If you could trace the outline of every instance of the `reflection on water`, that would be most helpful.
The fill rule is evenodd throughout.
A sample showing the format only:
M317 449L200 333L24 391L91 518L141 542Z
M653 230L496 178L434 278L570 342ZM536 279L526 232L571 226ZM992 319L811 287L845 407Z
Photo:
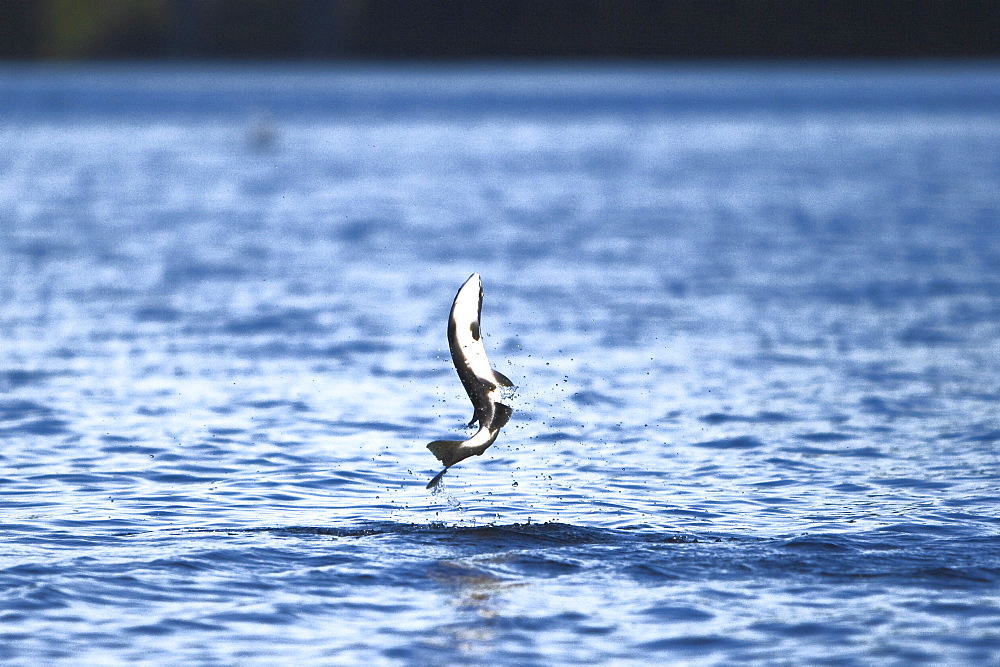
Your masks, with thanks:
M511 588L524 587L523 583L512 583L477 569L474 564L445 560L434 564L429 576L444 589L452 592L453 598L448 602L461 614L439 630L449 639L442 647L469 657L487 657L492 653L491 646L498 634L494 626L501 615L502 600L497 600L498 594L516 594Z

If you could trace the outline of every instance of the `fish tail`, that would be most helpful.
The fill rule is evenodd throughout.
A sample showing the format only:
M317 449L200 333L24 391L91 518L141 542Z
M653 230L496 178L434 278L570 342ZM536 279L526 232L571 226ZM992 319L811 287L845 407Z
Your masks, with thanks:
M458 441L438 440L428 444L427 447L446 468L461 460L458 455L457 451L464 443L464 441Z

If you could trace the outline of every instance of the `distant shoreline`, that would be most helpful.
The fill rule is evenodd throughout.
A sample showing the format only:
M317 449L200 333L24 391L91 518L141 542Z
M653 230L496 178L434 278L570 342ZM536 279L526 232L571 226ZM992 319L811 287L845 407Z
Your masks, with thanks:
M994 0L911 0L905 4L888 0L741 0L546 0L481 0L455 3L442 0L146 0L77 0L71 4L55 0L8 0L0 4L0 60L176 59L319 60L618 59L622 60L753 59L845 59L1000 58L1000 18Z

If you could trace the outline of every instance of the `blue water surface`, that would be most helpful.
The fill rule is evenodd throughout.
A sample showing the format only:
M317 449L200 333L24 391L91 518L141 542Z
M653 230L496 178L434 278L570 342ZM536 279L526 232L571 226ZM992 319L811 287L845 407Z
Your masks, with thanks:
M1000 69L994 66L499 67L30 67L0 67L0 662L6 665L67 664L811 664L998 664L1000 656ZM459 436L472 411L449 359L445 330L450 299L472 271L484 276L483 330L494 366L518 384L514 417L492 449L451 469L438 494L423 488L439 468L425 443Z

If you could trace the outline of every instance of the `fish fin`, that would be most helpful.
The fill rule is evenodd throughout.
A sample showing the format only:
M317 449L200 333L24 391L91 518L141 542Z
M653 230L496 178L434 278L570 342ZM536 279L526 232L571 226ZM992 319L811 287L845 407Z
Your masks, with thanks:
M429 443L427 447L446 468L463 459L458 454L458 450L464 443L464 441L454 441L440 440Z
M509 406L501 403L496 403L495 405L494 418L490 429L496 431L503 427L509 420L513 411Z
M480 408L474 406L474 412L471 418L467 424L466 423L466 428L470 428L474 426L478 422L482 422L482 417Z
M499 386L504 387L515 387L514 383L504 375L494 370L493 372Z
M439 483L444 475L450 469L446 467L436 475L430 480L426 487L428 489L434 489Z

